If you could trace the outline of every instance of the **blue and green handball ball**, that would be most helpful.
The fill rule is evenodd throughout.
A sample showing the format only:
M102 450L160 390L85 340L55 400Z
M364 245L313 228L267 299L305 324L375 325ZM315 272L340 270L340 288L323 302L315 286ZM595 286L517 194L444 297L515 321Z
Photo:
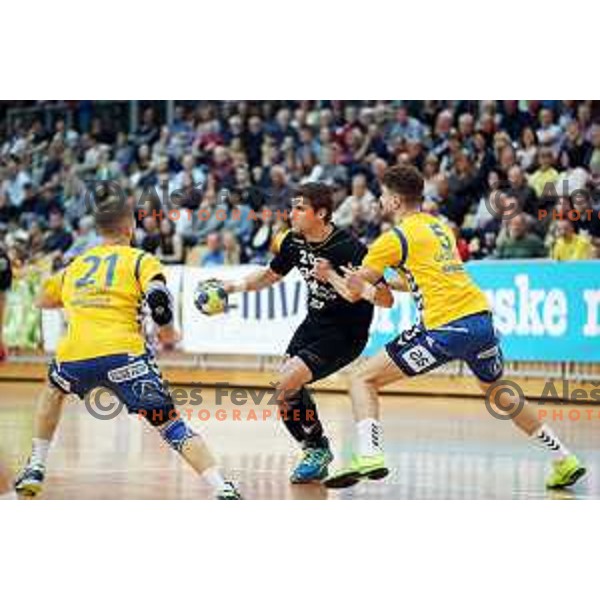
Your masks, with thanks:
M211 279L199 282L194 295L194 303L197 309L204 315L211 316L223 313L228 309L228 295L224 288L221 281L215 279Z

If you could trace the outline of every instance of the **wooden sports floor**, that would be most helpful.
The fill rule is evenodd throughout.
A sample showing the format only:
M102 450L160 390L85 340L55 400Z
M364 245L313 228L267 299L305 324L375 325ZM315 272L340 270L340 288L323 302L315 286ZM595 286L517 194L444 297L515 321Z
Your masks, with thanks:
M582 405L577 421L570 405L562 408L562 420L549 421L565 443L579 454L588 468L588 476L571 492L546 492L543 485L549 455L534 446L507 422L491 418L481 400L432 397L385 396L383 417L388 465L392 472L385 481L364 483L347 490L329 492L319 485L290 485L287 478L298 452L278 421L262 414L271 406L254 407L252 400L239 408L226 399L217 407L214 390L202 391L203 405L186 408L193 410L192 425L204 434L227 473L238 481L246 499L600 499L600 407L595 406L590 418ZM74 400L67 405L50 455L44 499L204 499L209 497L209 490L145 423L123 412L114 419L103 421L93 418L80 401ZM15 470L28 456L35 397L41 384L1 382L0 387L0 451ZM350 455L353 429L348 398L343 394L319 393L316 398L336 453L336 464Z

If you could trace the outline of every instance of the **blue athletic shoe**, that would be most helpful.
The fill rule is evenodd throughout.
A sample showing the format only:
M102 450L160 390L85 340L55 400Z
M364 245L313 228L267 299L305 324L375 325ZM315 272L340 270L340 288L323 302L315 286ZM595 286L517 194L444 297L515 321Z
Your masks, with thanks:
M290 481L295 484L315 482L319 482L328 475L328 466L333 460L333 456L328 448L306 448L301 459L290 476Z

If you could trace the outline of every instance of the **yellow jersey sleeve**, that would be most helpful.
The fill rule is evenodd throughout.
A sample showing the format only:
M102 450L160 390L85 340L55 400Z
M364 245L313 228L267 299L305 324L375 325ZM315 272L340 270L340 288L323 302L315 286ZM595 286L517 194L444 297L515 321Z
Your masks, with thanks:
M136 264L136 277L140 284L142 291L145 292L150 282L156 277L162 275L166 279L162 263L153 255L144 252L139 255Z
M62 302L62 290L64 274L64 271L60 271L43 280L42 287L42 295L56 303Z
M403 246L401 234L394 230L391 230L379 236L369 248L367 254L362 261L362 265L375 271L381 275L383 275L385 269L389 267L394 268L404 261L406 252Z

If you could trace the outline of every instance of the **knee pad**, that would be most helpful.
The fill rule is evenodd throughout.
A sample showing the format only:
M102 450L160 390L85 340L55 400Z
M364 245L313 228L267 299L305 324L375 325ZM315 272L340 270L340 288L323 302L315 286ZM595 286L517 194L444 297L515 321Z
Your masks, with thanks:
M162 428L160 432L162 436L173 449L180 452L185 442L193 437L197 435L186 422L181 419L177 419L170 422Z

